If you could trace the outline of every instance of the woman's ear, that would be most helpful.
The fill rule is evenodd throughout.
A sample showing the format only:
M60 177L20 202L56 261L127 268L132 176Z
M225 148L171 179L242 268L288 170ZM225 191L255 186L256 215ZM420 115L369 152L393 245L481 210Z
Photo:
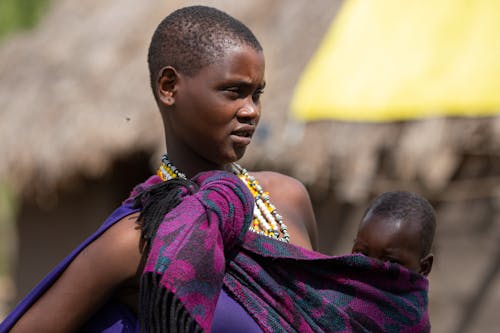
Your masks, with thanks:
M175 94L178 81L179 77L178 72L171 66L167 66L162 68L158 76L156 89L158 101L167 106L171 106L175 104Z
M428 255L421 259L420 262L420 269L419 273L420 273L425 276L428 276L432 268L433 262L433 254L428 254Z

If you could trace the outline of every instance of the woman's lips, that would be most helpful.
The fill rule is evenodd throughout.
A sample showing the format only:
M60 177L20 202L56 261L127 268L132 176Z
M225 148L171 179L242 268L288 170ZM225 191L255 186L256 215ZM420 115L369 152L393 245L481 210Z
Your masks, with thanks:
M246 126L233 131L230 136L233 141L233 142L239 145L247 145L251 143L251 141L254 131L254 127L252 126Z

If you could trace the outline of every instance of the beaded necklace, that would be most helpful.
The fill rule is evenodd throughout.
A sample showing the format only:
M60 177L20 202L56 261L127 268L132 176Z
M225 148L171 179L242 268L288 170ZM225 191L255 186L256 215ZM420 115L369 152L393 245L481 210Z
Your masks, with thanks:
M247 170L235 163L231 164L232 173L239 177L242 182L247 186L253 196L255 201L252 225L248 228L253 232L288 243L290 239L287 229L282 217L277 211L276 207L270 201L269 193L264 191L256 179L252 176L248 174ZM180 178L184 179L188 178L171 163L166 154L162 155L162 163L158 169L157 174L164 182L174 178Z

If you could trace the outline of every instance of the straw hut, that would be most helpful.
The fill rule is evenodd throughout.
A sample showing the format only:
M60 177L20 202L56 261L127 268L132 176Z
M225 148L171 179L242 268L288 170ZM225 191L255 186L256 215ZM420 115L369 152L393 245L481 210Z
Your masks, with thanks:
M343 1L310 0L306 1L170 1L166 2L121 0L81 1L53 0L51 9L35 31L12 37L0 47L0 111L0 183L18 198L16 225L18 247L14 280L20 298L57 262L101 223L133 186L153 172L164 149L161 122L148 85L146 54L150 36L156 25L166 13L180 6L203 3L223 9L248 24L260 39L266 54L266 91L263 97L264 113L254 141L242 163L250 169L271 169L289 174L302 180L310 191L318 221L321 251L334 254L348 251L357 223L370 198L383 191L396 188L414 190L428 197L437 208L439 223L436 266L431 276L430 311L435 332L451 332L459 326L458 318L464 313L470 313L477 332L486 331L496 319L492 309L500 305L498 267L498 244L500 213L500 118L436 119L414 122L387 123L379 125L328 121L302 125L289 120L288 110L294 87L301 73ZM481 297L481 284L496 292ZM468 306L479 310L465 312ZM450 275L464 278L451 280Z

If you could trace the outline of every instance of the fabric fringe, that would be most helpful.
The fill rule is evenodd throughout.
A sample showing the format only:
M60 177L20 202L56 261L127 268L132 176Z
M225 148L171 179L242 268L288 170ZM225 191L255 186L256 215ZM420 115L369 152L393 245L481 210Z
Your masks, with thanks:
M151 272L142 274L140 283L139 302L139 319L141 332L156 333L173 332L184 333L191 333L204 332L184 307L181 301L172 293L167 291L165 287L161 285L161 275ZM134 203L134 208L141 208L141 212L138 218L138 222L141 228L141 237L144 242L143 261L148 257L154 237L166 214L180 204L184 196L197 192L199 188L197 184L189 180L177 178L154 185L137 196Z
M166 214L179 205L182 201L183 193L188 194L195 193L199 188L197 184L187 179L176 178L152 186L137 196L134 203L134 208L141 208L141 212L138 218L138 222L141 228L141 236L145 244L143 255L146 259L149 254L151 245L156 233Z
M141 278L140 285L141 292L139 302L140 310L143 315L139 316L141 332L154 333L163 333L167 332L184 333L200 333L204 331L185 308L181 301L177 297L174 293L168 291L165 287L161 285L161 276L152 272L143 274Z

